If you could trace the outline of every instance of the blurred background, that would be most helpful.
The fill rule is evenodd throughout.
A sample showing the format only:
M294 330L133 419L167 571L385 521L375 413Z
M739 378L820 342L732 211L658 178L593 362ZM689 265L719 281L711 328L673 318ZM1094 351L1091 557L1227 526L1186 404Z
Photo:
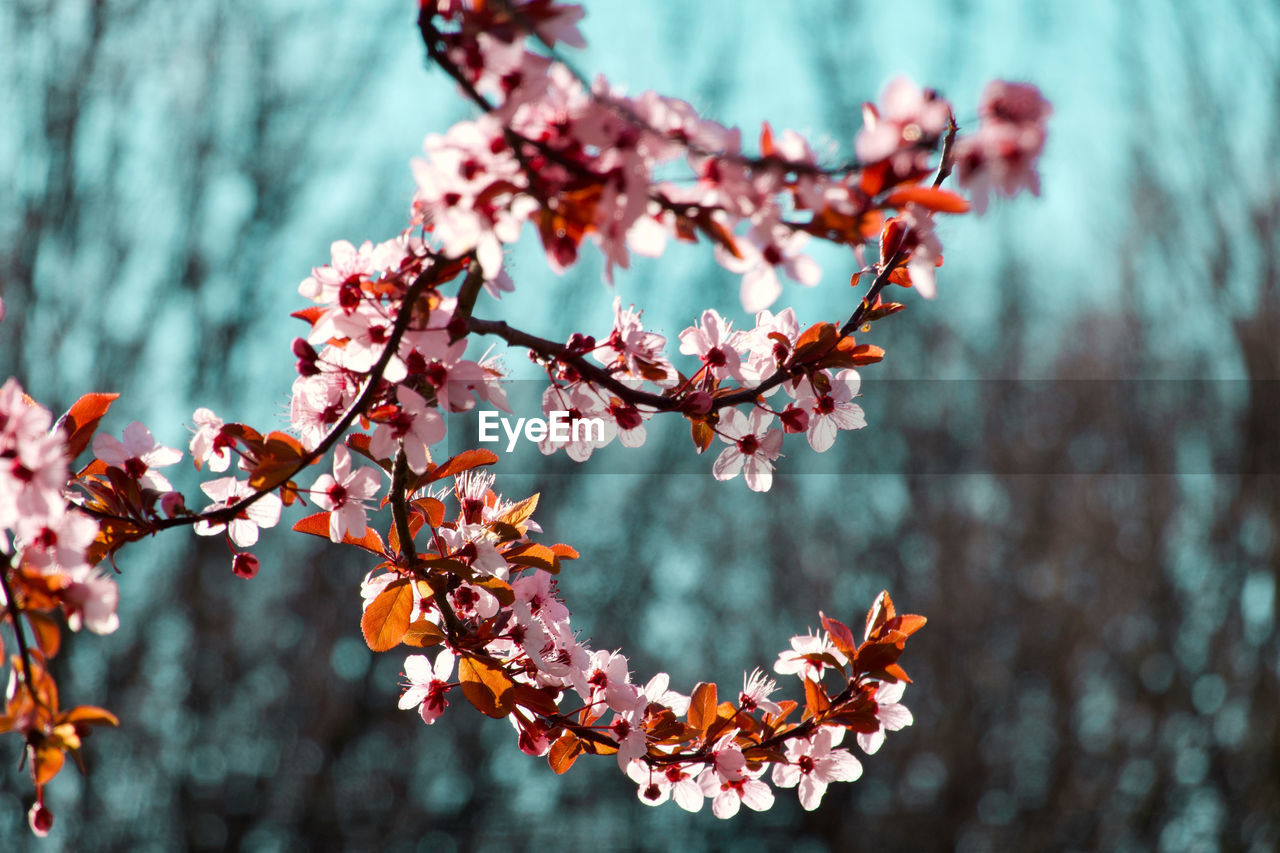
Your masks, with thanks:
M233 578L224 545L176 533L123 551L119 632L74 638L57 663L65 698L109 706L123 722L87 742L88 780L66 771L49 788L55 831L37 844L24 826L30 784L16 768L20 743L0 738L0 848L7 850L335 849L409 851L545 849L1035 850L1271 851L1280 845L1280 694L1275 608L1280 542L1280 169L1280 10L1273 3L1148 0L1064 4L946 0L915 4L709 2L589 3L578 65L638 91L656 87L753 136L762 120L805 132L833 155L851 152L862 104L900 72L943 91L972 128L981 87L994 76L1037 83L1055 106L1038 199L1026 197L944 224L940 297L875 328L888 359L863 371L869 429L843 436L826 456L782 469L767 496L701 475L674 474L666 459L691 452L677 430L646 446L628 475L557 460L499 477L508 497L542 491L538 517L550 540L573 543L584 556L560 577L577 626L600 648L624 648L641 680L662 668L685 693L701 678L730 689L826 612L857 623L880 588L930 621L905 654L915 726L891 737L857 784L832 786L818 812L804 813L786 790L772 811L720 823L710 814L645 808L611 760L582 761L564 778L517 751L510 727L457 706L432 728L395 708L402 654L370 655L360 638L358 584L369 566L351 554L280 531L263 537L263 571L252 583ZM470 114L440 72L426 69L410 2L79 0L9 0L0 9L0 277L0 368L56 412L90 389L122 392L106 428L144 420L163 443L185 448L194 407L263 428L285 426L299 283L339 239L381 241L401 229L414 187L408 165L426 135ZM612 295L593 256L564 278L547 271L532 233L510 259L518 292L477 310L561 340L574 330L608 332ZM679 247L618 276L616 292L672 337L708 304L743 322L737 282L701 249ZM805 323L848 316L850 258L826 252L822 286L784 291ZM1165 408L1134 423L1079 402L1094 387L1119 400L1157 380ZM1053 387L1077 388L1070 405L1043 405ZM1040 388L1037 406L1018 405L1020 387ZM195 471L173 477L195 495ZM522 352L506 362L531 376Z

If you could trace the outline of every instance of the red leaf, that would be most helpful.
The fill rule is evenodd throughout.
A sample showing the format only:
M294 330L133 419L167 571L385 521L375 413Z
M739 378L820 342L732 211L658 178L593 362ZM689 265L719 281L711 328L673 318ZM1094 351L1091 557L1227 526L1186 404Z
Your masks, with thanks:
M327 309L322 306L312 306L291 313L289 316L303 320L313 326L326 311Z
M858 644L848 627L837 620L832 619L820 613L821 623L838 649L847 656L851 657L856 654Z
M88 447L99 422L107 412L112 402L121 395L115 393L90 393L79 398L59 420L54 429L62 428L67 438L67 457L69 461L73 460Z

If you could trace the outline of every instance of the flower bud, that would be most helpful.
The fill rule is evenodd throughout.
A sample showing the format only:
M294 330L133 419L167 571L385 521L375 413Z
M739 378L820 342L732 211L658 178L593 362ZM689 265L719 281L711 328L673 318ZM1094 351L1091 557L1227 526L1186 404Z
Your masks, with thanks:
M233 573L239 577L248 579L253 577L258 573L260 566L260 560L255 556L246 552L236 553L233 559Z
M53 814L43 805L42 796L34 803L28 813L29 824L32 832L39 837L46 837L49 833L53 824Z
M685 397L681 404L681 413L688 415L699 416L704 415L711 411L712 398L710 394L704 391L695 391Z
M807 410L790 406L779 415L786 433L799 433L803 432L807 429L809 421L809 414Z

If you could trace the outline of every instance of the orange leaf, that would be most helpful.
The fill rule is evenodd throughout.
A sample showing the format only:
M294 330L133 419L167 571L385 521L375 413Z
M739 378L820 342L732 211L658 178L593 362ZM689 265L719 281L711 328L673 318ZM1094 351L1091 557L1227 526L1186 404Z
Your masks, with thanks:
M51 744L46 743L32 750L33 762L32 770L36 786L45 785L55 777L64 764L65 756L61 750Z
M413 593L408 579L401 578L389 583L365 610L361 620L362 633L370 649L377 652L390 650L400 643L409 626L413 608Z
M305 517L294 524L292 530L316 536L329 540L329 521L330 511L321 511ZM342 544L355 545L380 556L384 555L384 547L380 535L371 527L367 527L364 537L357 539L345 533Z
M92 393L81 396L58 421L55 430L61 427L67 438L66 454L69 461L73 460L88 447L99 422L109 409L110 404L121 395L115 393Z
M794 363L802 363L821 356L835 347L837 343L838 333L833 324L824 322L813 325L800 336L791 360Z
M702 682L696 685L692 694L688 714L688 719L691 726L700 732L704 732L715 722L717 714L717 688L715 683Z
M56 621L49 615L41 612L27 611L25 614L33 631L37 645L47 658L51 658L56 655L60 647L60 630Z
M583 745L581 740L572 733L565 732L552 746L548 754L548 762L552 770L558 775L567 772L576 760L583 752Z
M525 532L522 526L532 515L537 506L540 494L535 494L515 504L499 516L495 520L509 524Z
M445 636L438 626L427 620L421 619L411 623L402 638L403 644L421 648L428 648L444 642Z
M514 591L508 583L494 576L477 576L471 581L473 585L483 588L490 592L499 602L503 607L510 606L514 601Z
M496 464L498 458L492 451L477 449L473 449L457 454L438 466L431 468L419 478L415 486L415 490L429 483L437 481L446 477L455 475L479 466Z
M867 614L865 636L872 636L874 631L890 619L894 618L896 612L892 600L887 591L883 590L877 597Z
M706 420L699 419L692 421L691 428L691 434L693 442L699 454L705 451L713 441L715 434L714 430Z
M446 509L444 504L440 500L433 498L421 498L411 502L411 506L421 511L428 525L437 529L443 522Z
M313 326L327 310L324 306L312 306L291 313L289 316L303 320Z
M97 706L75 706L60 717L61 722L84 725L104 724L115 726L119 725L118 719L114 714Z
M570 546L560 543L550 546L553 553L561 560L570 559L579 559L580 553Z
M501 718L510 714L513 703L512 689L515 685L500 667L482 658L465 656L460 659L458 671L462 689L465 696L477 709L486 715L495 718Z
M505 555L508 562L514 564L542 569L553 574L559 573L559 565L557 555L550 547L536 543L531 543Z
M901 208L910 203L915 203L931 211L947 213L966 213L970 208L969 202L956 193L942 189L919 186L904 186L895 190L884 199L884 206Z

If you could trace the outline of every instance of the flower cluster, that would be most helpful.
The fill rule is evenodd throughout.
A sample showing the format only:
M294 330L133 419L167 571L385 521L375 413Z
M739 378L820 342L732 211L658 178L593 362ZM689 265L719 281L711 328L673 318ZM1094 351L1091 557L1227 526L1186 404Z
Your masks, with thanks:
M415 571L404 568L405 554L379 540L351 543L382 557L385 570L372 572L364 580L362 629L371 648L380 652L402 644L425 648L440 646L434 661L419 652L406 657L400 708L416 710L428 725L440 718L456 689L481 712L510 721L523 752L545 757L556 772L565 772L580 754L610 755L636 783L641 802L655 806L672 798L688 811L698 811L708 798L717 817L731 818L743 804L758 811L771 807L774 797L768 781L779 787L797 787L804 808L816 808L829 782L857 780L862 766L849 751L837 748L848 730L867 754L878 750L886 733L912 723L911 715L899 702L907 677L896 662L907 637L925 623L922 617L898 614L884 593L868 615L863 641L857 643L846 626L823 616L824 634L793 638L792 649L779 655L774 671L800 677L806 698L803 720L787 723L798 703L774 698L778 684L758 670L746 676L735 699L720 702L715 684L700 684L687 696L671 690L665 672L639 683L621 652L592 649L572 628L569 611L558 595L555 573L577 553L565 545L543 546L530 539L537 496L514 503L493 492L494 477L473 470L455 476L452 490L416 499L406 508L408 529L431 527L431 550L414 556ZM440 471L490 461L481 455L440 465ZM456 498L456 516L446 521L443 499Z
M83 627L102 635L118 629L116 583L95 566L94 547L99 525L89 516L70 505L64 492L68 482L68 464L84 447L92 433L92 404L75 408L55 426L50 411L26 396L16 380L11 378L0 389L0 556L0 605L19 645L6 688L4 714L0 716L0 732L21 732L37 797L28 817L35 834L47 835L54 819L44 803L43 787L60 770L68 753L78 756L81 741L93 724L117 724L113 714L88 705L62 710L47 662L60 650L60 631L50 612L61 611L73 632ZM149 464L121 446L105 448L110 456L121 450L120 464L140 466L143 477ZM24 625L35 637L35 646L27 646Z
M315 505L292 529L364 551L379 562L362 584L362 632L372 650L411 646L400 705L433 724L456 697L515 727L519 748L564 773L583 754L613 756L647 805L673 800L694 812L709 799L717 817L771 806L774 787L795 788L805 809L815 808L832 781L854 781L862 771L845 738L869 754L913 718L899 701L908 678L896 660L924 617L896 613L887 593L872 606L861 641L840 621L822 617L822 633L796 636L772 670L799 678L805 702L778 699L776 680L756 669L732 697L707 682L677 694L663 672L640 684L622 652L593 650L574 630L554 578L574 549L535 541L537 496L510 502L494 492L490 452L470 449L437 464L431 449L446 436L445 414L486 404L509 411L497 358L467 358L468 344L487 334L527 350L549 377L542 408L602 422L604 431L546 435L539 448L583 462L611 442L638 448L657 415L684 417L699 454L721 441L711 474L767 492L788 434L825 453L841 431L864 428L858 370L884 358L882 347L854 339L906 306L883 297L890 284L934 297L943 254L933 217L967 212L969 200L941 186L954 169L981 211L990 192L1038 191L1037 165L1050 107L1030 84L995 82L984 93L978 133L961 136L947 100L904 79L891 82L855 140L856 162L824 167L803 135L763 125L755 154L740 131L701 116L685 101L651 92L629 95L602 78L587 84L557 57L558 45L580 46L580 8L550 0L421 0L418 24L427 52L482 113L424 141L424 157L412 163L416 191L405 230L382 243L338 241L297 290L313 304L293 314L307 326L291 347L295 368L287 431L264 432L198 408L189 450L196 469L220 475L200 484L211 505L194 512L161 470L182 458L135 422L119 438L96 431L116 394L86 394L51 430L51 413L28 400L13 379L0 388L0 551L4 617L18 640L0 728L24 733L37 796L29 823L41 835L52 825L41 792L93 723L116 723L108 712L85 705L62 712L47 664L61 636L49 613L62 610L71 629L115 630L116 586L96 566L132 542L178 526L227 540L236 576L255 578L261 563L248 549L294 505ZM550 268L563 272L590 241L603 253L606 279L637 255L659 256L671 240L709 243L719 264L740 277L740 304L755 318L749 329L708 308L672 342L644 326L642 311L615 298L613 327L599 339L580 331L561 344L474 314L481 293L497 299L515 287L502 257L527 223L538 231ZM807 252L814 239L846 248L855 262L850 285L869 283L849 316L802 327L791 308L773 312L785 279L813 287L823 273ZM388 528L370 522L380 492L394 519ZM332 472L299 480L332 451ZM91 446L95 458L73 474L69 464ZM667 351L670 342L687 361L677 365Z

